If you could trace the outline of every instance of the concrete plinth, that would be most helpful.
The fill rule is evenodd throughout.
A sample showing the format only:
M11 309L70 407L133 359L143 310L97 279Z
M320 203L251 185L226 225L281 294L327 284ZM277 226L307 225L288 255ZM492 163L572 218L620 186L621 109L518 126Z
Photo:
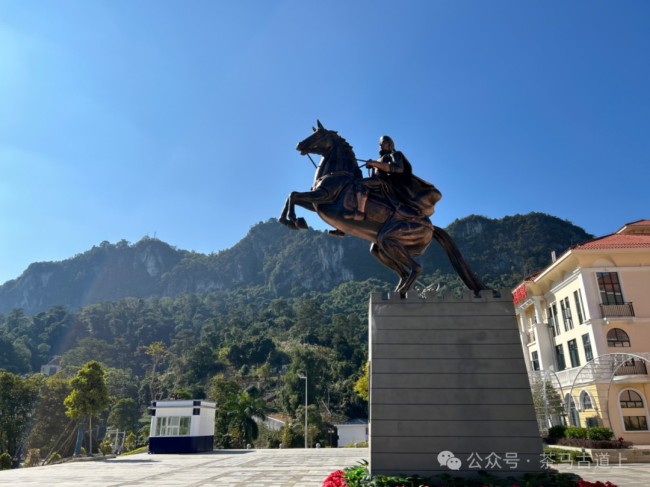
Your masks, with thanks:
M503 476L542 471L542 442L539 434L510 292L505 291L497 298L488 290L478 298L468 293L461 298L432 296L425 299L413 294L402 300L397 294L373 294L370 303L370 466L372 474L415 474L428 477L439 474L474 476L480 470Z

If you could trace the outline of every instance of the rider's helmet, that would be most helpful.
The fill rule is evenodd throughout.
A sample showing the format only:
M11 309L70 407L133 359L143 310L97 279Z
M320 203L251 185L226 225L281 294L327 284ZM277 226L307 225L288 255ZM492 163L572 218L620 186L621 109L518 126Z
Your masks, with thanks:
M380 139L380 146L385 142L387 142L389 145L389 149L390 151L394 151L395 150L395 146L394 142L391 137L387 135L383 135Z

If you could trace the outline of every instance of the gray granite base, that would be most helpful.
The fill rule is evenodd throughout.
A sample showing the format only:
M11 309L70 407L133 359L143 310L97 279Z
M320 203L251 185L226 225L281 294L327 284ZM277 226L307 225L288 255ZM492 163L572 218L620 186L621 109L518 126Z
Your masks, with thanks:
M405 474L429 477L440 474L475 476L482 470L498 476L520 475L529 472L540 472L546 467L510 292L502 291L499 296L488 290L477 297L468 292L462 298L429 296L424 298L412 293L404 300L397 294L372 294L370 304L370 466L372 474Z

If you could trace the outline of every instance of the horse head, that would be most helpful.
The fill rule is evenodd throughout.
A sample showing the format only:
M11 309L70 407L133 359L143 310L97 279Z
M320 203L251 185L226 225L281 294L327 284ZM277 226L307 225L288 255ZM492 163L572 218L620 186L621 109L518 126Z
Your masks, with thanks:
M323 174L339 171L347 171L352 173L354 177L361 178L361 172L356 162L356 158L351 146L335 131L326 129L319 120L317 122L317 128L313 128L313 133L297 144L296 148L302 155L309 154L317 154L323 157L318 173Z
M313 133L309 136L297 144L296 149L303 155L309 154L309 153L321 155L326 155L331 151L333 143L333 136L336 135L336 132L325 129L319 120L317 120L317 124L318 128L313 128Z

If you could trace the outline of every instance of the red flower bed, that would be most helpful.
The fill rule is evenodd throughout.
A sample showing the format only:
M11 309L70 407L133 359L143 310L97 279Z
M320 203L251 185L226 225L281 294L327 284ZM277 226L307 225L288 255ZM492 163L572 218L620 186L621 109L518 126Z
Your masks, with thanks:
M344 470L339 470L330 474L325 480L322 487L348 487L345 481L344 474Z

